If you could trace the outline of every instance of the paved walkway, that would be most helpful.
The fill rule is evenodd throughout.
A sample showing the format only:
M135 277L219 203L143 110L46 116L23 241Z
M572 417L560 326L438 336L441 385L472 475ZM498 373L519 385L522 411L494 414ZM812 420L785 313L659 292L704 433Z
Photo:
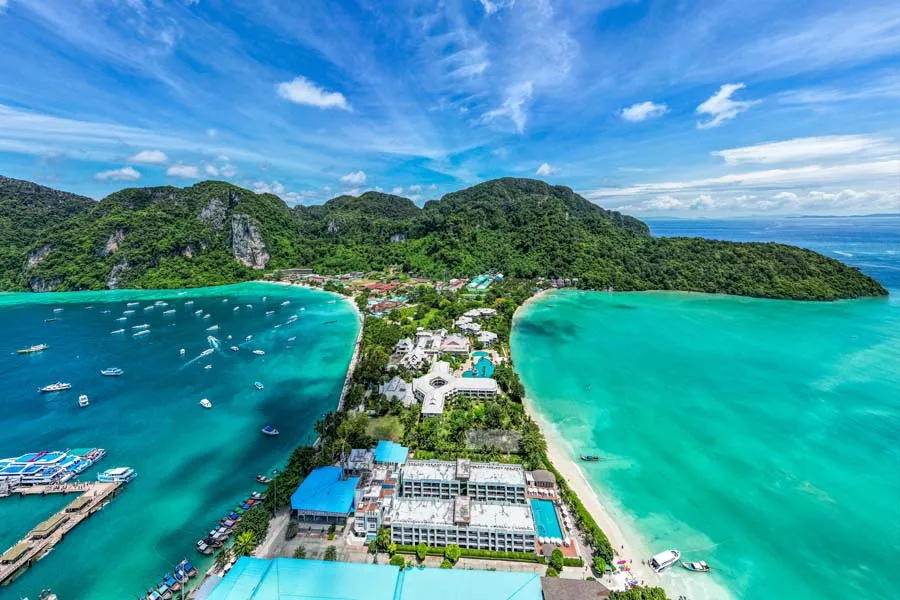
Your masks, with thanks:
M266 538L257 548L254 552L254 556L262 558L273 558L279 556L279 551L285 542L285 534L289 522L290 510L285 509L278 512L277 516L270 521Z

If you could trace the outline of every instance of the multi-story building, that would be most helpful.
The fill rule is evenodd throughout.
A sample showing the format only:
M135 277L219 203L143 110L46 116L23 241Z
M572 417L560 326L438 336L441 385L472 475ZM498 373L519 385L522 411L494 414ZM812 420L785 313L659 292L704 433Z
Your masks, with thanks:
M415 398L422 403L422 416L436 416L442 414L445 402L459 396L475 399L486 399L495 398L498 394L498 384L494 379L488 378L464 377L456 377L452 372L448 363L439 360L433 366L429 373L413 380L412 387Z
M462 548L498 551L521 552L533 552L536 544L535 524L530 507L526 504L505 504L474 501L465 495L451 499L429 498L395 498L390 513L391 542L403 545L415 545L421 542L437 547L444 547L450 544L457 544Z
M477 501L515 503L526 503L526 480L523 468L518 465L495 463L473 463L467 459L458 459L454 461L408 461L400 473L400 494L405 498L431 498L448 499L463 495Z

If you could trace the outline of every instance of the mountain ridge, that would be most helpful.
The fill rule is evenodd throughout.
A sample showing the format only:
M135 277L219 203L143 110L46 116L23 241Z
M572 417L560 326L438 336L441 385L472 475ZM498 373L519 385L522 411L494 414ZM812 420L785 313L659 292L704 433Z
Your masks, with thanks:
M643 221L598 206L566 187L528 179L504 178L487 181L427 202L420 208L407 198L380 192L338 196L321 205L292 207L273 194L258 194L227 182L205 181L183 188L168 186L123 189L97 201L57 192L62 203L73 202L72 214L14 240L0 230L0 288L38 291L130 287L184 287L227 283L256 278L262 272L304 265L323 273L379 270L393 265L430 278L467 277L493 268L519 278L558 277L578 279L582 288L630 290L680 290L792 299L827 300L886 294L879 283L838 261L810 251L779 244L717 242L698 238L654 238ZM28 205L28 192L7 202L15 210Z

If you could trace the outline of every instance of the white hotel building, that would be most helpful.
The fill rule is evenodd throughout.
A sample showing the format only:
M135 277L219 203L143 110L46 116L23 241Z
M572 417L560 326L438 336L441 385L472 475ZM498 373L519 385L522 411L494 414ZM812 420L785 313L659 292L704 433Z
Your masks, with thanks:
M423 404L421 413L423 417L441 415L446 401L461 396L476 399L488 399L498 397L498 383L492 378L473 378L457 377L452 374L449 364L443 361L437 361L428 374L413 380L412 389L414 397Z
M508 504L477 502L466 496L458 496L452 499L394 498L390 521L391 542L403 545L415 545L424 541L428 546L441 547L456 543L460 548L515 552L534 552L536 545L536 530L529 504Z
M454 461L408 461L402 469L400 479L400 494L405 498L426 498L449 499L459 496L467 496L476 501L525 504L527 500L526 495L526 479L524 469L519 465L496 463L473 463L467 459L458 459Z

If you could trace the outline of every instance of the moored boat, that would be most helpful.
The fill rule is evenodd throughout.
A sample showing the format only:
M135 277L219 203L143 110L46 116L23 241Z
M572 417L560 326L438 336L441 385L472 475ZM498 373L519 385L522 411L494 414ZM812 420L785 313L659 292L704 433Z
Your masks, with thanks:
M138 337L150 334L150 330L148 329L143 329L133 334L133 337Z
M260 430L264 435L271 436L278 436L280 432L278 429L271 425L267 425Z
M111 367L109 368L105 368L100 371L102 375L107 376L112 376L114 377L123 375L124 371L120 368L116 367Z
M164 310L163 315L171 315L176 313L176 310L174 309L169 309L165 311Z
M269 315L274 314L275 311L274 310L270 310L265 312L265 315Z
M254 383L254 387L255 386L257 390L262 390L264 389L264 385L261 382L257 381L255 382Z
M41 352L49 348L48 344L41 343L24 348L17 351L18 354L28 354Z
M132 301L134 302L129 302L125 305L129 307L134 306L138 306L140 303L136 301Z
M214 352L214 348L210 348L202 351L199 356L202 357L208 356Z
M49 393L63 391L71 389L72 385L69 383L59 382L51 384L38 389L40 393Z
M259 356L265 355L265 352L263 350L257 349L258 350L253 350L252 353L256 355L261 355Z
M216 325L213 325L207 328L206 331L215 331L219 329L219 327L216 323Z
M706 572L710 571L709 565L704 561L700 561L698 562L681 562L681 566L687 570L695 572Z
M199 553L205 555L211 555L213 552L213 548L207 544L206 544L205 540L199 540L196 544L196 548Z
M676 549L669 549L653 556L649 559L647 564L656 572L659 573L678 562L681 557L681 553Z
M596 462L600 460L599 456L593 455L581 455L581 457L580 457L582 461L591 462Z
M136 471L129 467L116 467L104 471L97 476L97 481L102 482L110 483L113 482L131 482L137 475Z
M89 405L89 399L87 395L85 394L81 394L78 399L79 408L80 407L85 407Z
M272 479L263 475L257 475L256 477L256 481L261 484L268 484L271 480Z
M143 329L147 329L151 326L148 324L139 324L131 327L131 328L136 330Z
M118 329L111 332L112 335L124 333L126 331L123 329Z
M212 408L212 403L207 398L203 398L199 403L203 407L208 409Z
M290 304L290 301L286 301L288 300L281 302L281 306L286 306Z
M230 349L235 352L239 351L239 347L235 346L231 346Z
M54 317L50 318L44 319L44 322L47 323L58 321L60 320L60 319L56 317Z

